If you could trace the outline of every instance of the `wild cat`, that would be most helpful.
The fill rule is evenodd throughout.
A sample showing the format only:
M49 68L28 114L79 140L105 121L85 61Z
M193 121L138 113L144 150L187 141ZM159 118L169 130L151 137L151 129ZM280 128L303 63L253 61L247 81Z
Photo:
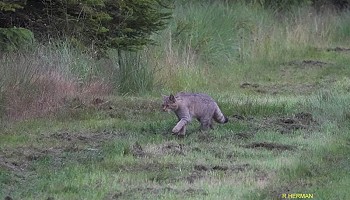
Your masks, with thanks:
M213 129L213 119L219 123L228 123L228 118L224 116L217 104L211 97L205 94L195 93L187 93L181 92L175 95L163 96L163 100L162 109L167 112L173 111L176 115L179 121L176 125L172 130L173 134L177 134L184 137L186 130L186 125L191 122L192 118L196 118L201 124L201 130L206 130L209 128Z

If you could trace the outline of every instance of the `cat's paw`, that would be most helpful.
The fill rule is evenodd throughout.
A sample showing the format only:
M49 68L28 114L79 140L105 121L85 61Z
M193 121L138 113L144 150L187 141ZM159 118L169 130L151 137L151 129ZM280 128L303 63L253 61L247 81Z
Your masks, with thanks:
M180 129L176 127L175 126L172 130L172 133L175 134L179 133L180 131Z

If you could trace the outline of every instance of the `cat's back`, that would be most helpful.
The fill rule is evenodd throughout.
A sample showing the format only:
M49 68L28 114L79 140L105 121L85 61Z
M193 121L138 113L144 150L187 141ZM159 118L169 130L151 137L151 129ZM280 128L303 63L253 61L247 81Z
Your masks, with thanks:
M203 105L207 105L213 103L214 101L209 95L201 93L190 93L180 92L175 95L175 97L177 100L179 102L184 105L196 105L194 104Z

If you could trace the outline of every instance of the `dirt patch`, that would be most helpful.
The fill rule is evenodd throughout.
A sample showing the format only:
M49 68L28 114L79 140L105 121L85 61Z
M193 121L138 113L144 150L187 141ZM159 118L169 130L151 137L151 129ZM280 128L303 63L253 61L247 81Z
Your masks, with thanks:
M287 150L293 150L297 147L290 145L286 145L274 143L262 142L253 142L255 143L248 144L243 146L243 147L248 148L262 148L270 150L278 150L282 151Z
M104 141L110 141L111 139L115 139L121 137L125 135L124 133L119 133L112 131L103 131L101 132L83 132L79 133L63 132L57 132L49 135L45 137L45 136L40 140L50 140L54 139L57 140L62 141L62 143L65 147L70 146L77 146L80 144L88 145L91 147L97 147L101 145Z
M336 48L327 48L326 51L342 52L350 52L350 48L334 47Z
M244 116L238 114L234 114L232 117L233 120L237 121L248 120L252 118L247 118Z
M318 89L320 87L316 84L312 83L307 83L293 84L286 83L282 84L264 85L254 84L250 84L243 87L241 85L241 88L247 89L258 93L265 94L272 94L274 95L282 93L287 93L304 94L308 94Z
M14 148L0 149L0 167L14 173L19 176L25 175L25 174L32 170L31 167L34 161L47 157L51 158L52 167L60 167L62 164L62 160L65 159L64 152L79 152L82 157L96 156L97 153L99 153L98 148L104 142L121 136L119 133L104 131L106 132L94 133L77 133L61 132L53 133L49 135L45 136L43 135L38 137L37 140L42 143L50 143L54 140L58 140L59 146L53 146L40 148L31 146L18 147ZM79 160L80 158L76 156L76 160Z
M11 159L1 156L0 157L0 168L2 168L6 169L10 171L13 171L17 173L20 173L27 168L28 164L27 162L22 162L18 163L18 161L14 161Z
M194 168L194 170L199 171L208 171L209 169L207 166L203 165L195 165Z
M199 164L195 165L194 164L193 170L190 174L189 176L185 177L188 183L194 183L195 181L205 177L206 175L207 177L207 172L212 171L222 171L226 173L237 173L246 171L252 168L251 167L249 164L233 165L229 166L223 165L216 165L210 166Z
M130 150L131 154L135 157L145 157L146 155L143 149L139 143L137 142L135 142L132 146L131 144Z
M258 88L259 86L259 84L246 82L244 82L240 84L240 88Z
M291 66L306 67L314 66L315 67L321 67L331 64L326 62L315 60L304 60L300 61L296 60L295 61L291 61L284 64L285 65Z
M185 145L184 144L180 144L176 142L172 141L171 142L167 142L162 145L161 146L160 151L161 149L161 154L166 154L185 155L185 147L184 149Z
M185 178L186 181L191 184L195 182L195 181L205 177L205 173L204 175L200 170L198 171L199 170L195 170L193 171L186 177Z
M173 193L178 194L181 196L190 196L203 195L207 195L207 193L205 190L201 189L189 188L185 190L177 189L169 187L149 187L143 188L139 187L137 188L133 188L125 190L125 191L113 193L108 195L105 199L109 200L118 199L133 199L133 196L134 198L136 193L138 196L142 196L142 198L151 199L152 199L156 196L158 197L166 193ZM146 197L149 196L148 198Z
M295 114L294 118L298 120L301 124L308 125L310 125L316 123L316 122L313 118L312 114L310 113L305 112L301 112L296 114Z
M18 147L20 148L12 149L5 149L0 151L0 167L7 169L7 170L15 172L18 175L23 175L23 173L28 171L30 166L31 162L32 161L36 160L45 155L45 152L35 148L23 147Z
M230 170L231 171L238 172L246 170L249 166L248 164L244 164L246 165L241 165L225 166L217 165L211 166L199 165L195 165L194 168L195 171L226 171Z
M51 158L50 162L52 162L52 167L58 167L62 165L62 160L65 159L64 155L65 148L56 148L52 147L52 148L41 149L33 147L18 147L14 148L9 148L5 150L0 150L0 167L12 172L17 176L22 177L26 176L30 172L35 171L35 168L32 167L34 162L43 158Z
M3 199L6 200L12 200L14 199L9 196L7 196Z
M213 167L212 170L217 171L227 171L229 169L228 166L223 166L217 165Z
M142 149L144 156L149 157L155 156L174 155L186 155L187 149L185 145L177 142L175 141L167 141L167 142L160 144L150 145L146 146Z
M277 130L279 130L282 134L286 133L290 133L296 130L302 129L307 130L314 130L318 125L318 124L313 118L312 114L310 113L304 112L303 112L295 114L293 117L283 117L279 118L273 122L273 121L270 123L275 123L276 126L277 124Z
M102 114L107 117L113 118L128 119L137 117L141 115L146 115L150 113L153 113L160 109L160 104L158 100L151 100L147 99L147 100L140 98L134 98L125 100L125 98L115 99L110 99L97 97L86 99L77 97L68 99L68 98L64 99L64 103L65 107L69 113L73 115L76 118L80 116L75 116L74 113L79 114L79 112L98 112Z
M97 105L97 109L104 111L109 117L114 118L128 119L136 117L142 115L147 115L151 113L153 113L160 109L160 104L158 100L147 100L143 99L139 98L141 99L130 99L129 101L125 101L125 99L119 99L111 101L107 101Z
M302 130L309 131L316 130L319 126L319 124L313 118L312 114L307 112L299 112L301 113L297 113L292 116L272 117L265 117L261 119L252 119L250 118L244 121L247 122L252 127L252 131L267 130L272 130L280 132L282 134L287 134L292 133L297 130ZM243 138L250 137L250 135L254 135L254 133L250 132L246 132L248 133L239 133L235 135L242 137Z

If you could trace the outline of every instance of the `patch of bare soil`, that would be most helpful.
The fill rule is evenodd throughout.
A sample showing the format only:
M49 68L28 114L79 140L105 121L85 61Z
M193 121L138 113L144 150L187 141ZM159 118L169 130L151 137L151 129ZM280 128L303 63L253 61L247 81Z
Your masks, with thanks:
M42 138L44 140L51 140L53 139L61 141L64 146L68 146L72 145L74 146L78 146L78 144L86 144L92 147L97 147L101 145L101 142L108 141L122 136L126 134L122 133L118 133L111 131L103 131L101 132L83 132L79 133L63 132L57 132Z
M6 149L0 150L0 167L4 168L17 174L18 175L22 176L26 172L29 170L31 162L32 161L36 160L45 155L45 152L41 150L35 148L25 147L19 147L15 149Z
M19 162L16 160L11 159L4 156L0 156L0 168L2 168L7 170L12 171L19 175L27 168L28 164L28 162L22 162L24 161ZM2 151L1 153L3 153Z
M311 131L317 129L319 125L313 118L312 114L307 112L299 112L301 113L297 113L292 116L274 117L266 117L262 119L251 119L253 118L246 119L243 116L238 118L241 118L251 125L252 129L256 131L263 130L271 129L279 132L282 134L288 134L293 132L297 130ZM244 133L236 134L244 138L254 133L248 132Z
M159 102L155 100L135 99L130 99L128 102L124 99L118 99L110 100L103 98L97 97L90 99L76 97L69 99L64 99L64 103L65 107L72 115L77 114L82 111L97 111L102 113L106 116L113 118L129 119L132 117L152 113L160 109Z
M0 183L0 187L3 187L5 191L11 191L16 189L15 185L22 184L26 179L38 175L33 164L36 160L49 156L53 158L53 163L55 166L62 165L62 151L60 150L50 149L44 150L36 148L30 147L18 147L12 148L0 149L0 169L4 170L8 172L9 178L6 182Z
M158 149L160 150L160 154L164 155L164 154L181 155L185 155L186 149L184 144L180 144L176 142L172 141L162 144L161 147Z
M153 113L160 109L159 105L161 104L158 101L154 100L149 100L139 99L137 100L133 100L127 101L123 100L107 101L97 105L96 108L103 111L107 113L108 116L112 118L116 118L129 119L130 117L149 114L149 113Z
M131 154L135 157L145 157L146 155L146 154L141 146L138 142L135 142L132 146L131 144L130 150Z
M205 177L206 176L208 171L222 171L226 173L237 173L246 171L251 169L251 167L249 164L233 165L229 166L223 165L216 165L210 166L199 164L195 165L194 164L193 171L184 179L189 183L194 183L195 181Z
M191 184L195 182L195 181L205 177L205 175L202 171L196 170L193 171L187 176L185 178L186 181Z
M248 120L252 119L253 118L248 118L244 116L236 114L235 113L232 117L232 119L237 121Z
M245 85L243 88L241 84L241 88L248 89L255 92L263 94L272 94L274 95L282 93L290 92L298 94L306 94L310 93L314 91L320 87L315 84L310 83L290 84L286 83L284 84L266 85L252 84L244 83Z
M312 114L310 113L304 112L300 112L291 117L283 117L276 119L270 120L272 119L267 119L266 122L267 124L274 125L276 129L282 133L282 134L286 133L290 133L296 130L302 129L308 131L313 130L317 128L319 124L314 120Z
M295 61L291 61L284 64L284 65L293 66L297 66L302 68L311 67L323 67L330 64L330 63L320 61L316 60L304 60L300 61L296 60Z
M168 141L161 144L151 144L144 147L140 147L142 146L136 142L135 144L131 145L130 150L133 156L138 157L151 157L169 155L186 155L187 150L185 145L177 142L175 141Z
M243 88L257 88L261 85L254 83L244 82L240 84L240 87Z
M147 199L146 196L149 195L151 196L148 198L154 198L154 196L158 196L158 197L165 193L170 193L168 192L179 194L180 196L184 196L207 195L207 193L205 190L201 189L190 188L185 190L182 190L169 187L136 187L138 188L133 188L120 192L118 192L107 195L106 200L121 199L132 199L137 193L137 195Z
M28 172L32 171L31 167L34 161L38 160L45 157L49 157L52 158L52 163L53 167L58 167L62 165L62 160L65 159L64 152L74 152L81 151L83 156L89 156L90 154L94 154L98 152L98 148L102 143L103 141L107 141L114 138L120 137L120 134L104 131L106 132L94 133L79 133L59 132L37 138L37 140L43 143L52 142L54 139L59 141L59 146L53 146L40 148L36 147L28 146L4 149L0 149L0 167L5 169L19 176L24 176Z
M256 142L249 144L243 146L246 148L264 148L270 150L278 150L282 151L287 150L293 150L297 147L290 145L286 145L274 143L262 142Z
M342 52L350 52L350 48L334 47L336 48L327 48L326 51Z

